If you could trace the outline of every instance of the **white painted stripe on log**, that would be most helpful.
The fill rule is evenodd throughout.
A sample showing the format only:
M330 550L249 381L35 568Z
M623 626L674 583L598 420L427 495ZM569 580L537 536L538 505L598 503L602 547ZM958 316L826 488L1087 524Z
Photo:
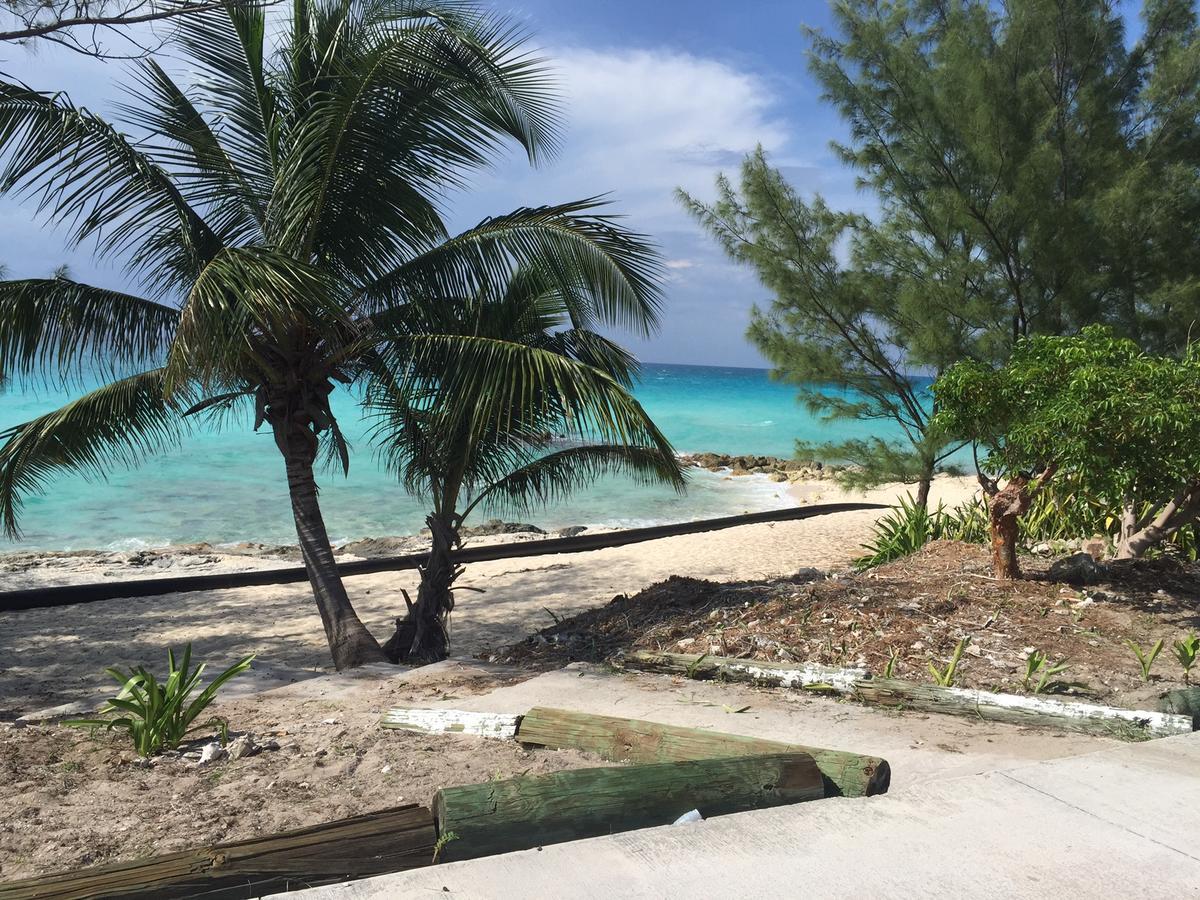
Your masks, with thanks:
M719 666L723 673L731 675L742 675L752 679L785 687L802 687L823 684L844 692L852 691L855 683L868 677L867 671L863 669L825 667L817 664L805 664L797 668L783 669L759 666L751 662L732 662L720 661Z
M1065 702L1038 697L995 693L963 688L941 688L947 694L979 707L993 707L1027 711L1072 719L1104 719L1118 721L1127 721L1151 734L1162 736L1192 733L1192 717L1142 710L1134 710L1077 702Z
M515 739L521 715L474 712L446 709L428 709L396 708L388 711L380 722L382 727L399 729L432 734L455 733L502 739Z

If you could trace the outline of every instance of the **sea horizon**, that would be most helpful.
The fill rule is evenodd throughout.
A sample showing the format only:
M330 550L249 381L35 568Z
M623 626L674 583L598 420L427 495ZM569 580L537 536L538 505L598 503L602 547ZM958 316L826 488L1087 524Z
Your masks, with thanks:
M202 542L218 545L246 542L290 545L295 539L281 461L268 432L253 433L248 424L218 431L199 426L178 448L150 457L139 468L114 470L102 481L73 475L52 479L44 494L28 496L21 519L23 540L0 539L0 552L147 549ZM795 386L770 379L768 368L643 362L635 394L679 454L712 453L792 457L796 440L840 440L879 434L878 422L821 422L797 402ZM647 487L621 477L606 477L566 501L513 518L550 530L570 526L627 528L787 507L793 503L785 485L761 476L729 477L699 469L689 469L689 489L683 497L664 487ZM353 449L349 476L325 469L318 473L322 506L334 544L369 537L411 535L423 528L424 510L379 463L367 438L371 427L348 392L339 391L333 407ZM12 385L0 397L0 431L53 409L80 392ZM471 516L470 525L495 517L485 511Z

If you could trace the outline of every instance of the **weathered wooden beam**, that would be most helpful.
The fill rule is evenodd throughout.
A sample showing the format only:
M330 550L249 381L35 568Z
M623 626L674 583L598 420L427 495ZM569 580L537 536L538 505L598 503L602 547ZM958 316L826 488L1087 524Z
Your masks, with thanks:
M303 886L314 886L431 865L436 833L430 810L416 805L410 805L269 836L126 862L0 884L0 900L83 900L93 898L130 898L134 900L168 900L201 896L208 900L246 900Z
M910 682L896 679L872 679L864 670L827 668L810 664L798 666L787 664L698 655L639 652L622 657L621 662L626 668L694 677L723 677L731 680L805 688L824 686L827 690L864 702L1022 725L1043 727L1129 739L1154 738L1192 732L1192 716L1151 711L1133 710L1034 696L1024 696ZM824 679L818 675L823 669L828 674Z
M1167 713L1192 717L1194 723L1200 722L1200 687L1189 687L1171 691L1164 695L1159 704L1160 711Z
M812 663L784 663L769 661L735 659L715 656L643 651L637 651L617 658L613 661L624 668L683 675L701 679L722 677L734 680L788 687L808 687L826 685L839 690L850 690L856 681L869 677L868 670L860 668L835 668Z
M1192 717L1149 711L1125 709L1078 702L1066 702L1038 696L1025 696L915 683L894 679L867 679L855 684L851 695L865 702L968 717L1017 725L1047 727L1076 732L1130 739L1156 738L1192 732Z
M822 774L826 796L859 797L885 793L890 783L890 767L886 760L875 757L706 730L536 706L523 717L518 728L517 739L524 743L555 748L573 748L595 753L605 759L639 764L797 752L810 753Z
M438 861L463 860L670 823L693 808L708 817L823 798L823 779L812 757L805 753L783 753L770 755L683 761L634 766L581 769L442 789L434 796L433 809L441 839Z
M388 711L380 722L381 727L433 734L456 733L503 739L515 738L520 715L473 712L444 709L395 708Z

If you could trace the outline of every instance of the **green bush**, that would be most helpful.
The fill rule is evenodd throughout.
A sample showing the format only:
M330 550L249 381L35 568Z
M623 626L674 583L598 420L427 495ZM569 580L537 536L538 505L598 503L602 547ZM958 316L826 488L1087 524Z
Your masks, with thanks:
M197 725L195 721L214 700L218 691L226 682L249 668L254 656L247 656L218 675L195 699L190 699L198 688L206 665L202 664L191 670L192 648L190 642L184 650L181 664L177 666L174 651L168 649L168 676L162 683L143 667L132 668L128 674L114 667L105 670L121 687L117 696L109 700L96 719L72 720L64 723L74 727L99 728L128 731L139 756L148 757L167 749L176 749L190 731L216 724L220 726L223 739L226 735L225 722L214 718Z

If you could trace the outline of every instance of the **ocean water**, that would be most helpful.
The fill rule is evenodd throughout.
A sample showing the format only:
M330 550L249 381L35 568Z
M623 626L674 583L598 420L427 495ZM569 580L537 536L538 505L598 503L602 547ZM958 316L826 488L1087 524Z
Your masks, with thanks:
M64 475L51 481L43 494L27 497L22 520L23 539L16 543L0 538L0 550L156 547L197 541L291 543L295 540L280 457L268 432L252 433L248 422L242 428L195 432L178 449L149 458L137 469L113 471L104 481ZM832 440L880 433L878 424L852 422L830 425L816 420L796 401L794 388L771 380L766 370L646 364L635 393L678 451L790 456L796 438ZM756 476L731 479L693 468L687 493L683 497L666 488L647 488L617 477L603 479L563 504L531 511L521 518L549 529L578 524L634 527L790 506L784 486ZM367 439L370 428L349 393L335 397L334 409L354 449L349 477L330 471L319 475L322 505L331 537L337 542L364 537L413 533L423 526L423 510L377 462ZM11 388L0 396L0 431L57 407L72 395L45 389Z

